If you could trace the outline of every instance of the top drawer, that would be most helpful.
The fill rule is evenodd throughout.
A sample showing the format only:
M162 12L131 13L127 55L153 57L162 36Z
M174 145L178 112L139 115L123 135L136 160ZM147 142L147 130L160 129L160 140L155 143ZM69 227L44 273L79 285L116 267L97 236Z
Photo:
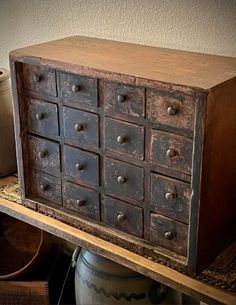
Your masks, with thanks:
M56 82L55 71L51 69L48 69L40 66L35 66L27 64L23 64L23 75L24 89L29 90L35 91L43 94L55 97L57 96Z
M156 90L147 89L147 98L148 112L148 116L153 123L156 123L161 125L168 126L175 128L193 131L194 127L195 110L195 106L194 97L188 95L184 96L184 95L171 94L167 92Z
M80 107L84 108L97 107L97 80L92 78L87 77L68 73L60 72L59 75L59 91L60 97L64 100L65 104L80 108Z
M109 115L117 115L119 114L124 116L139 117L144 117L145 112L144 93L144 88L136 87L137 86L124 85L116 83L108 83L104 82L103 87L103 93L104 105L105 113Z

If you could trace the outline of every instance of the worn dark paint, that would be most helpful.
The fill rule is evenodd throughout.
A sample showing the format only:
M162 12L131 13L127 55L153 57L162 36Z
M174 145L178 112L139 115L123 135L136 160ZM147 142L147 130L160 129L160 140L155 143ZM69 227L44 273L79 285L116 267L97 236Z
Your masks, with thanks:
M103 220L105 224L128 233L138 237L142 237L143 227L143 217L142 208L137 207L129 204L122 201L110 198L106 196L105 199L103 208L104 210L102 222ZM119 215L124 215L123 219L119 220Z
M65 175L69 177L71 176L80 182L80 181L86 183L96 186L98 186L99 182L99 159L98 155L92 153L86 152L76 148L65 145L64 148L64 161ZM78 169L76 168L76 164L80 164L84 168Z
M151 141L151 159L153 162L165 167L180 171L184 173L191 174L192 164L192 155L193 145L191 140L182 136L172 134L156 130L152 130ZM176 153L176 155L172 157L167 157L167 151L172 148Z
M150 220L150 241L154 242L159 245L177 253L181 255L187 256L188 234L188 226L186 225L163 216L157 214L151 213ZM165 234L170 231L174 236L170 239L166 239Z
M105 118L105 132L104 137L105 149L108 150L131 157L136 158L143 160L144 158L144 127L129 123L116 120L109 118ZM118 137L124 137L124 143L118 143Z
M190 184L179 181L178 180L155 174L151 174L151 202L150 206L151 210L158 213L163 215L188 224L189 222L189 214L192 192ZM172 199L171 196L167 197L170 193L174 195Z
M84 146L90 148L98 148L99 142L99 136L98 125L99 121L98 119L98 115L75 109L67 107L63 107L63 120L64 122L63 126L64 132L65 142L69 141L70 142L77 146ZM80 123L81 127L81 130L77 127Z

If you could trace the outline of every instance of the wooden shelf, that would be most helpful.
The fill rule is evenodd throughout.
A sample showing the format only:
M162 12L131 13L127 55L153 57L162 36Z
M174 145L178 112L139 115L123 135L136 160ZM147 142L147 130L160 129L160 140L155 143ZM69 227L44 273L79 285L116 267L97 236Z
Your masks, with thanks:
M31 210L23 206L4 199L0 199L0 212L4 213L30 224L61 238L71 242L76 245L86 248L95 252L98 254L117 262L149 277L181 292L208 304L217 304L236 305L236 294L228 292L217 287L189 277L161 264L154 262L127 250L82 231L65 224L59 221ZM0 185L12 182L17 179L14 177L0 178Z

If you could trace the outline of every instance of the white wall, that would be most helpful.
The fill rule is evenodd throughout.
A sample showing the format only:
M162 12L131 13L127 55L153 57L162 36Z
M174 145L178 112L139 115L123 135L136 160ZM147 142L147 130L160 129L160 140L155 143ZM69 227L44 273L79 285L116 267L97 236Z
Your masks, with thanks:
M0 67L8 68L8 55L9 51L16 48L49 40L77 34L138 43L156 46L175 48L236 57L236 0L0 0Z

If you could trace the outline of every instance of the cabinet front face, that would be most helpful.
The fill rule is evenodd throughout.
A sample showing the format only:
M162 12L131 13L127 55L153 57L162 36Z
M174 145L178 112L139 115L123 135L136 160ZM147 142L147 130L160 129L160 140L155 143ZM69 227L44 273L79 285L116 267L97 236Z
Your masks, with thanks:
M24 145L27 149L27 157L24 165L32 175L26 180L29 184L27 198L33 199L50 207L52 203L70 215L96 222L102 227L109 226L109 232L129 233L129 238L138 238L146 245L153 247L164 256L168 253L167 259L179 257L186 264L188 253L188 242L192 193L191 183L193 152L193 140L191 135L194 129L195 111L195 101L193 96L182 94L132 85L106 81L96 78L30 65L22 65L23 77L21 86L23 97L18 98L24 103L27 135Z

